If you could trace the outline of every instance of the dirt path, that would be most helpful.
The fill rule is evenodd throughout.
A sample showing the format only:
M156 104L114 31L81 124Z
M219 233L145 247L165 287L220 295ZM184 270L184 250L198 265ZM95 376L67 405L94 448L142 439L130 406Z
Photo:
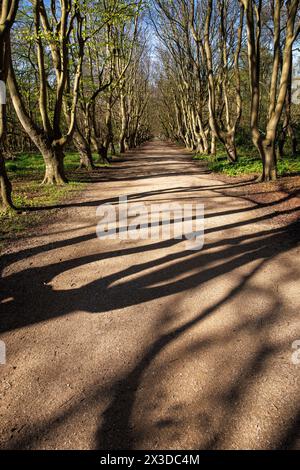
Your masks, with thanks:
M212 178L207 171L179 149L156 142L147 145L111 170L103 170L103 177L91 184L81 198L62 210L63 218L8 249L2 258L1 303L1 338L7 346L7 365L0 365L1 448L60 449L133 449L292 448L299 447L299 367L292 363L292 342L300 338L299 318L300 306L300 270L297 227L283 228L268 224L275 207L260 207L241 198L226 195L226 185ZM201 202L205 204L206 224L205 247L200 251L187 251L183 240L154 241L148 240L99 241L95 234L97 206L106 202L116 203L119 195L129 195L129 202Z

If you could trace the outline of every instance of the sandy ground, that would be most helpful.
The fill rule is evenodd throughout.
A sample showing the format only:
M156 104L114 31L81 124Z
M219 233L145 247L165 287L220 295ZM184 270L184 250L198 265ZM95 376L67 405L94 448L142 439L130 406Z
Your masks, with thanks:
M292 362L292 343L300 338L300 288L299 225L293 222L288 226L276 225L274 203L260 205L234 194L228 195L230 184L219 181L177 147L156 142L147 145L110 169L103 169L103 178L91 184L83 194L63 208L59 218L7 248L1 260L1 339L7 347L7 365L0 365L0 444L2 449L259 449L300 448L299 429L299 366ZM201 251L188 251L185 240L100 240L96 237L97 207L107 202L116 205L121 195L129 195L129 207L138 202L153 204L167 202L203 203L205 207L205 244Z

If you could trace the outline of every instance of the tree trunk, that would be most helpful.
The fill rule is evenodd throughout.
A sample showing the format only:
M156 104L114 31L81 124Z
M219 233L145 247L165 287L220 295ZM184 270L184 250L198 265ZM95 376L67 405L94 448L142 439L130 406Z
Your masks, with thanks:
M201 144L203 148L203 153L207 155L209 152L209 145L207 137L207 133L203 128L202 119L199 115L197 121L199 125L201 141L202 141Z
M107 162L105 163L110 163L110 161L108 157L108 150L104 144L102 144L98 146L98 150L99 160L101 163Z
M42 184L49 185L55 185L53 184L62 185L67 183L67 179L65 175L63 162L64 158L64 154L62 148L55 147L55 149L51 148L45 149L42 152L45 163L45 175Z
M78 149L80 156L80 168L85 168L90 171L91 171L96 168L95 167L93 161L91 149L88 147L82 148L84 147L79 147Z
M5 160L15 161L15 157L14 153L13 153L5 140L3 140L2 143L3 149L3 153Z
M74 139L75 144L80 156L80 168L85 168L91 171L95 168L92 156L92 153L91 148L87 140L82 136L80 132L76 132Z
M225 141L224 143L227 155L228 158L230 162L235 163L237 162L238 156L237 158L237 153L235 141L235 135L233 134L227 134L225 137Z
M94 149L97 153L99 157L98 163L104 163L107 162L109 165L110 161L107 154L107 149L103 142L100 141L100 138L92 135L91 140L92 138L92 142Z
M282 157L285 155L284 148L286 142L286 138L288 135L291 140L292 150L292 156L295 156L297 153L297 139L292 124L289 123L286 127L284 122L282 131L281 132L278 142L278 148L279 156Z
M273 140L264 140L261 145L260 150L261 155L263 164L263 171L261 176L257 181L275 181L277 178L277 161L275 143L275 139Z
M196 152L200 154L204 154L204 148L202 144L202 139L200 138L198 138L197 149L196 147Z
M113 140L111 142L111 156L116 156L116 152L115 147Z
M8 71L8 65L11 57L10 42L10 32L16 16L19 4L18 0L13 2L9 1L2 1L0 7L0 73L1 89L4 85L4 89L1 90L5 96L1 96L0 111L0 145L5 148L7 133L6 97L6 86ZM12 187L7 174L5 166L5 161L1 147L0 152L0 185L2 204L5 208L9 207L14 208L11 195L12 191Z
M114 136L113 135L112 116L112 98L111 96L107 104L107 108L105 120L106 128L106 135L104 144L106 151L106 155L108 155L109 149L111 145L113 145Z
M11 195L12 193L12 186L7 175L6 169L5 166L5 161L2 152L0 152L0 178L1 192L2 206L5 208L11 207L14 208Z
M125 136L121 136L123 137L121 138L119 143L120 147L120 152L121 154L126 152L125 141Z
M278 153L279 157L283 157L284 155L284 148L286 141L287 134L287 130L284 126L284 124L283 123L283 128L280 134L278 141Z
M20 121L28 135L41 152L45 163L45 175L42 184L59 184L59 185L67 183L67 180L65 176L63 163L64 159L63 147L60 145L52 146L51 138L48 133L42 130L36 125L27 112L24 105L17 83L11 60L9 64L8 84L12 101L17 115Z
M127 127L127 122L126 107L124 91L122 89L120 96L120 102L121 122L121 129L119 141L120 148L120 152L121 154L126 152L126 147L125 142Z
M211 155L216 156L216 139L215 135L212 135L211 138L211 144L210 151Z
M295 134L295 132L292 138L292 155L295 156L296 156L297 152L297 146L298 142L296 137Z

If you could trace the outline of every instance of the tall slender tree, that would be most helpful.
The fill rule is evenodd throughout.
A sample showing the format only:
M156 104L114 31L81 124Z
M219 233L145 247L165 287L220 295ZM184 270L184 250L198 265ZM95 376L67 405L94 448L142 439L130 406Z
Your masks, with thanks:
M75 121L84 52L84 42L82 25L85 18L82 13L82 8L85 8L84 2L80 2L73 0L63 0L51 2L50 8L46 7L43 0L33 0L32 16L34 24L34 31L32 39L35 43L39 85L39 123L34 119L27 108L19 86L12 55L10 55L8 82L10 93L15 110L24 128L43 156L46 168L43 183L48 184L62 184L67 181L64 170L64 147L71 140L75 127ZM70 47L76 48L76 64L73 68L70 59ZM50 51L51 66L47 65L45 60L49 58L47 53L48 47ZM73 33L76 40L72 41ZM63 116L66 120L63 126Z
M2 0L0 6L0 81L1 79L0 87L1 87L0 91L1 95L0 100L0 175L1 193L2 205L5 207L13 207L12 196L11 197L12 187L7 174L5 166L5 160L3 154L3 145L5 140L7 127L6 104L6 85L10 60L10 49L9 42L11 29L15 20L18 8L19 0Z
M275 180L277 176L276 143L278 129L289 87L289 81L291 77L293 45L300 32L300 24L296 24L299 7L299 0L272 0L272 22L271 26L273 45L271 78L269 89L269 108L264 132L261 132L259 117L261 106L261 84L260 80L261 64L261 42L263 22L264 2L260 0L239 0L245 10L246 16L249 71L251 94L251 110L250 123L252 139L261 156L263 164L263 171L259 181ZM280 67L280 45L281 35L284 35L284 44L282 62L282 67Z

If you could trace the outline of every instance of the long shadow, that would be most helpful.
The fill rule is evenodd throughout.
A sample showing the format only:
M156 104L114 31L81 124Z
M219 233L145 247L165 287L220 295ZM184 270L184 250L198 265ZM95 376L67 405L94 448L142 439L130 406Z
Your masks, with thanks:
M219 308L232 300L235 296L241 292L251 278L262 269L265 263L277 255L280 250L278 245L274 245L274 238L270 244L265 240L265 246L256 253L251 252L251 260L260 259L260 263L246 275L242 279L230 292L217 303L203 311L197 316L179 327L159 336L147 349L143 356L132 371L126 376L115 382L114 386L110 389L110 393L113 397L108 407L101 417L101 423L97 436L98 448L104 450L129 450L135 448L141 437L134 428L132 421L136 395L139 389L144 374L160 353L180 336L199 323L216 312ZM246 368L241 373L241 377L226 393L224 397L230 418L237 411L236 402L245 392L245 384L263 369L270 356L276 352L276 347L265 344L254 354ZM281 448L289 448L293 446L298 435L299 417L296 417L285 437L280 436ZM279 304L273 306L273 310L263 319L252 320L252 327L260 331L264 328L269 328L278 316ZM221 445L224 435L230 434L230 424L228 421L214 436L207 444L207 449L217 448ZM247 258L238 257L238 266L244 265ZM232 267L223 263L224 272L232 272ZM166 421L166 427L174 424L170 419ZM155 332L159 331L159 325L155 325ZM214 277L219 274L213 269ZM248 329L250 325L242 325Z
M141 436L137 435L132 423L132 414L137 394L144 374L158 355L181 336L206 319L216 313L218 309L232 301L245 287L252 277L260 271L268 261L279 254L293 247L299 241L295 237L295 227L291 227L292 230L278 230L275 235L270 233L261 239L261 234L251 234L250 238L254 238L254 244L246 245L241 251L242 255L237 258L236 263L228 262L221 263L221 270L223 274L231 272L235 266L239 267L250 261L258 260L259 262L249 273L243 276L234 288L220 300L180 326L168 330L168 317L161 316L158 323L153 326L157 339L150 343L142 357L132 371L115 382L108 392L112 398L109 405L101 417L101 422L96 439L96 448L106 450L133 449ZM249 361L248 366L241 371L240 381L235 381L229 389L224 389L224 401L228 409L227 414L232 417L236 410L236 400L245 394L245 385L248 379L252 379L264 366L271 354L276 351L265 343ZM36 430L13 442L13 448L23 448L35 442L42 434L46 434L50 426L53 430L60 422L78 412L80 401L80 396L75 404L57 418L38 426ZM252 330L254 336L264 328L268 329L275 320L279 306L274 304L272 311L265 315L263 322L260 318L252 319L250 323L241 324L239 329ZM236 240L226 240L213 243L207 249L213 248L224 243L225 247L219 253L220 259L228 260L229 254L233 256L240 254L237 245L248 240L249 236L245 235ZM228 435L230 428L228 422L215 433L213 439L209 440L205 448L209 449L216 448L221 445L224 434ZM297 420L296 419L280 445L284 448L290 448L294 444L296 437ZM198 283L207 281L205 273L211 271L209 278L217 278L220 273L220 265L198 274ZM87 393L88 401L96 400L99 395L98 387L96 383L94 389ZM169 267L167 276L170 281L175 274L174 268ZM84 286L81 290L81 296L91 296ZM164 295L164 285L156 293L156 297ZM204 347L205 339L200 344L192 346L197 349ZM197 263L197 256L193 264L194 269ZM130 288L128 283L126 288L127 294ZM230 243L234 245L230 248L226 247ZM189 281L185 288L191 287ZM172 424L170 420L166 425ZM210 343L214 338L209 338ZM186 266L185 271L189 272Z
M203 250L195 254L180 248L174 253L155 260L135 265L114 274L105 276L82 287L69 289L64 291L53 291L50 282L58 275L76 267L82 267L86 264L126 254L123 250L92 255L60 262L43 267L29 268L1 279L1 294L2 302L11 297L8 303L0 304L2 309L0 331L6 331L53 318L78 310L94 313L100 313L135 305L159 298L165 297L197 287L209 281L255 260L270 258L276 253L280 253L289 249L298 242L298 224L293 224L287 228L281 228L245 236L242 241L237 238L222 240L224 247L218 251L208 252L214 245L207 244ZM152 245L130 248L127 254L135 254L145 251L157 250L181 241L175 240L169 240ZM116 282L137 273L143 273L133 280L126 280L118 284ZM212 268L204 268L217 260L219 264ZM187 274L184 279L175 279L183 274ZM147 271L156 266L156 271ZM239 223L229 225L235 228ZM218 247L221 241L216 241ZM158 283L164 283L161 287Z
M0 258L0 272L12 262L19 261L28 257L36 255L40 253L78 244L84 242L96 239L96 234L94 230L91 233L61 240L38 246L33 248L29 248L19 252L5 255ZM298 213L299 207L297 207L292 209L279 212L274 211L272 214L265 214L259 217L254 217L246 221L234 223L205 230L206 234L208 234L222 230L237 228L255 223L267 222L281 214L289 215L288 214ZM282 202L289 200L291 196L289 195L277 201L274 201L270 203L256 204L246 208L205 214L205 219L230 215L253 211L258 208L267 207L273 207ZM110 253L110 256L123 256L126 254L135 253L135 250L146 251L150 249L157 249L162 248L165 246L170 246L177 241L168 240L162 243L152 244L148 246L128 249ZM118 199L116 198L109 199L101 200L101 204L110 203L117 203ZM288 229L292 231L292 227L297 227L296 222ZM119 232L127 229L127 227L120 227ZM175 224L176 220L172 219L169 223Z
M146 351L144 355L133 370L119 381L115 383L111 393L113 397L110 404L102 416L102 423L97 436L98 448L102 450L131 450L134 446L136 437L131 426L131 417L136 395L143 375L154 360L170 343L175 341L180 336L215 312L218 308L230 301L246 284L251 277L261 268L264 263L264 259L251 273L244 277L244 279L222 299L211 307L207 309L190 321L179 327L174 329L166 334L162 334Z
M289 428L285 431L285 435L284 436L279 444L278 448L282 450L290 449L295 450L299 450L300 436L300 412L299 410L297 417L296 415L290 424Z
M203 198L202 193L213 191L217 197L229 197L247 201L253 204L253 207L265 207L277 205L293 198L299 194L298 190L291 192L281 199L270 202L253 202L250 197L242 195L228 194L225 190L243 187L253 184L253 181L251 180L245 182L234 184L222 184L211 186L194 186L182 188L180 187L157 190L128 194L124 192L119 194L122 196L126 195L129 201L134 201L141 200L144 198L152 198L153 196L170 195L177 195L186 194L198 199ZM66 208L75 207L97 207L104 204L117 204L119 201L119 197L110 197L112 198L98 199L93 201L73 202L62 204L43 206L20 207L20 209L28 212L32 212ZM212 198L211 194L208 198ZM109 181L114 181L110 179Z
M117 380L111 389L112 399L102 417L103 422L97 436L97 447L104 449L129 449L134 447L136 437L131 425L132 412L142 377L157 356L173 342L204 320L215 314L218 309L234 299L245 287L252 277L262 269L267 262L298 245L299 241L299 222L283 227L265 229L251 233L243 233L207 242L203 250L197 253L185 251L179 240L169 240L163 241L77 257L53 263L47 266L29 267L16 273L8 274L1 282L0 298L5 302L1 304L0 331L4 332L79 311L95 314L101 314L185 292L198 288L213 280L217 283L219 278L245 266L251 266L251 271L242 278L230 292L212 306L201 311L192 319L179 326L171 328L167 331L168 319L162 316L155 327L156 339L147 348L141 359L131 372ZM69 285L67 289L57 291L52 288L51 281L57 276L75 268L82 268L92 263L117 257L134 255L134 264L128 263L126 268L112 274L106 274L80 287ZM20 253L4 256L2 262L5 268L9 263L44 252L84 243L95 239L95 232L86 234L24 250ZM254 215L250 220L236 221L208 229L206 235L246 227L251 224L267 221L277 216L276 211L272 214ZM248 365L241 378L244 382L262 366L274 350L267 345L260 349ZM244 328L253 328L254 333L263 327L267 328L275 318L279 305L275 298L273 309L265 318L263 323L260 319L253 319L251 325L243 325ZM242 394L243 388L241 384L237 384L229 390L224 398L232 409L237 396ZM248 208L227 210L217 213L206 214L208 218L245 212L263 207L258 204ZM151 252L158 253L162 249L176 247L177 249L158 258L150 259ZM133 202L142 197L157 196L157 190L129 196ZM285 446L292 445L296 420L286 438ZM210 444L211 448L222 441L221 431ZM149 252L147 260L142 262L137 255ZM192 188L175 188L175 192L189 192ZM218 195L224 186L217 186L214 189ZM165 195L172 194L173 189L164 191ZM116 197L104 201L116 203ZM298 209L292 209L284 213L292 213ZM208 191L202 187L194 190ZM277 203L271 203L266 205L272 207Z

